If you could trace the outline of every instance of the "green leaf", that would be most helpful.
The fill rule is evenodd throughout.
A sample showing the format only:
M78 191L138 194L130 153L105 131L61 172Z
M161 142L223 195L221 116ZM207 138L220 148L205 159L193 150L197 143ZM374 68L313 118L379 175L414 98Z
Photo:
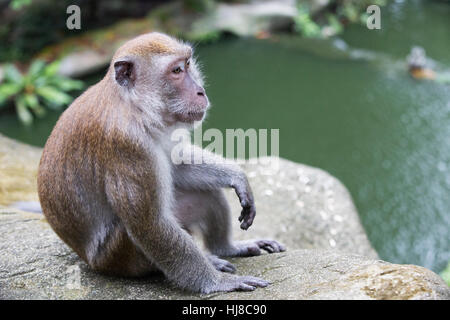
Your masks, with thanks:
M16 94L21 91L22 87L24 87L20 84L14 83L4 83L0 85L0 100L5 100Z
M8 65L4 66L4 77L5 81L19 83L23 81L23 77L19 70L12 64L6 64Z
M35 60L31 65L29 68L28 73L29 76L34 77L38 76L44 69L45 67L45 62L41 60Z
M317 38L315 37L320 37L321 31L320 26L313 21L309 13L309 9L306 5L300 4L297 9L297 15L294 17L295 29L299 32L306 37Z
M44 70L44 75L47 77L51 77L57 74L57 73L59 69L60 62L58 61L54 61L46 66Z
M50 86L44 86L42 87L36 88L36 92L52 105L59 106L65 105L69 104L72 100L71 96L63 92L62 92L55 88Z
M45 115L46 114L46 110L39 104L39 100L37 96L34 94L26 94L24 97L24 101L27 106L37 115L35 116L41 117Z
M49 78L45 76L41 76L41 75L39 76L33 80L33 83L35 87L41 87L47 85L49 82Z
M348 4L343 6L343 13L345 17L347 17L351 22L355 22L358 21L358 17L359 17L357 8L352 4Z
M40 105L36 106L36 107L32 109L34 113L37 117L41 118L45 116L47 112L41 105Z
M84 85L83 81L78 80L74 80L67 78L62 77L58 77L54 79L53 79L52 83L60 89L64 91L78 90L83 89Z
M23 97L20 97L15 100L16 111L20 121L24 124L28 126L29 125L33 122L33 118L32 115L27 108L24 102L24 101Z
M25 104L32 108L36 106L40 104L39 103L37 96L34 94L25 94L24 96L24 100Z
M338 34L342 32L343 31L343 27L339 20L336 17L336 16L329 14L327 17L330 27L332 27L336 34Z

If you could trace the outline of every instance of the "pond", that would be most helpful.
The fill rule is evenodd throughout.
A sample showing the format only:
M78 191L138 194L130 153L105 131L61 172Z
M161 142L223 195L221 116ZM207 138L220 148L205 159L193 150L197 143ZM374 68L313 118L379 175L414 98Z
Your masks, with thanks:
M446 70L450 69L450 6L443 2L413 0L408 2L396 1L382 9L382 30L369 30L362 26L351 26L341 38L328 41L306 40L288 36L282 36L267 40L227 38L214 44L198 46L196 50L207 77L207 91L213 106L204 126L222 129L231 128L280 129L280 156L326 170L341 180L351 192L370 240L382 259L392 262L418 264L440 272L450 259L450 86L433 82L413 80L406 71L405 58L413 45L421 45L436 63L436 69ZM52 114L28 128L20 127L13 114L0 116L0 132L35 145L43 145L59 115Z

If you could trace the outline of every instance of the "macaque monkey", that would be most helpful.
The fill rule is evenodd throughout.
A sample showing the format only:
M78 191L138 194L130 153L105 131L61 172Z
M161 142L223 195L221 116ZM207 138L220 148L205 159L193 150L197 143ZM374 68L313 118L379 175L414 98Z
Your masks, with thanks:
M117 50L105 77L75 100L59 119L46 144L40 163L38 178L38 191L43 212L55 232L93 269L103 273L122 276L142 276L155 271L162 271L167 278L180 288L203 293L240 290L248 291L267 286L269 282L256 277L234 275L235 266L219 257L250 256L260 255L262 249L270 253L284 251L284 246L273 240L259 240L240 242L231 242L229 207L221 188L234 188L243 208L239 220L244 231L251 226L255 217L254 199L247 178L239 166L212 153L202 152L202 164L174 164L171 160L171 151L175 143L171 141L171 133L178 128L192 128L195 122L203 119L210 103L203 87L202 77L192 56L192 47L162 33L149 33L129 41ZM205 246L209 253L205 254L195 243L190 234L194 228L201 230ZM192 155L196 147L190 145L184 151Z

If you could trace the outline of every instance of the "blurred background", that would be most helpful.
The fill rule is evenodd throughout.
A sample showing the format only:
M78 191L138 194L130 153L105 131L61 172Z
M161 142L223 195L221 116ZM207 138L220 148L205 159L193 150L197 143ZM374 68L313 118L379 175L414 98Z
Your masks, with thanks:
M235 128L280 128L280 157L324 169L341 180L351 192L370 240L382 259L396 263L418 264L439 273L445 269L450 255L450 0L311 0L231 1L197 0L174 1L104 0L96 1L78 0L0 0L0 134L37 146L43 146L59 116L76 96L103 77L113 52L124 40L156 29L192 42L207 79L207 91L213 106L203 128ZM381 30L368 30L366 9L371 3L381 7ZM66 8L73 3L81 8L81 29L68 30Z

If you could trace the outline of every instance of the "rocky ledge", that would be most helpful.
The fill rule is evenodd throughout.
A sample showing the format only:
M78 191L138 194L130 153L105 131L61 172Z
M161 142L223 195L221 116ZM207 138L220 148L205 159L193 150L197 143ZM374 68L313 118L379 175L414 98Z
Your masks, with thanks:
M424 268L411 265L398 265L372 259L359 255L319 249L290 249L283 253L270 255L266 254L257 257L230 259L238 267L238 273L263 277L272 283L269 287L249 292L218 293L207 295L193 294L176 289L159 275L137 279L125 279L102 276L92 271L65 245L60 241L40 214L18 212L7 209L0 212L0 233L2 237L0 245L0 299L450 299L450 290L439 276Z
M40 148L33 148L0 136L0 206L0 269L0 299L338 299L450 299L450 289L439 276L424 268L411 265L398 265L378 260L360 223L357 212L346 188L336 179L322 170L280 159L277 167L264 164L245 164L244 168L254 190L257 208L257 218L248 232L240 231L237 219L240 207L233 191L226 192L234 214L234 239L260 238L274 238L286 244L288 248L286 252L272 255L264 254L259 257L232 259L240 274L260 276L272 282L269 287L251 292L218 293L209 295L192 294L176 289L159 275L140 279L125 279L106 277L92 271L55 234L45 220L43 215L18 211L7 207L12 201L36 199L36 170L41 152Z

